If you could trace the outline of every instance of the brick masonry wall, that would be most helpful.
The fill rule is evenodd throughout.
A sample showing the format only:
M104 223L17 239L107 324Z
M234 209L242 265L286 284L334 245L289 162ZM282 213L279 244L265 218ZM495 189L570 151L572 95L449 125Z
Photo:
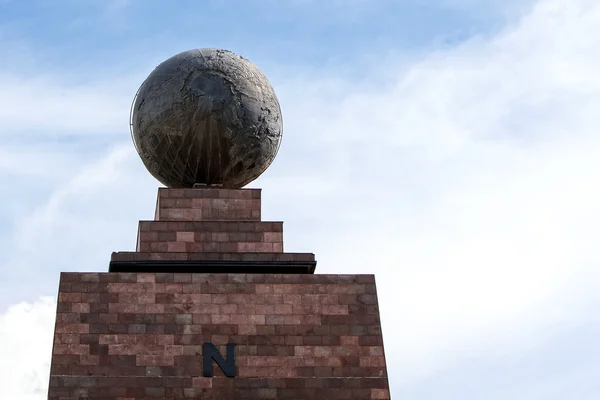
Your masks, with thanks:
M237 221L170 221L140 221L139 226L137 252L186 252L190 253L207 252L258 252L279 253L283 252L283 222Z
M165 221L186 220L200 221L207 220L238 220L261 221L261 189L221 189L213 188L191 189L177 189L159 188L157 203L155 214L155 220Z
M63 273L61 277L51 371L49 400L149 399L390 399L374 277L370 275L304 275L129 273ZM211 342L225 355L225 343L235 343L237 377L226 377L215 364L213 378L203 378L201 351L204 342Z

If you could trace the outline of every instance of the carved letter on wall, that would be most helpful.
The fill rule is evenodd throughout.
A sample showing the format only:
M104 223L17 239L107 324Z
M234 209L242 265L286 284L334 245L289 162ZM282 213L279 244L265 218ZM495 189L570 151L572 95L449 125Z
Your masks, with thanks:
M227 344L227 349L226 358L223 357L212 343L203 343L203 372L205 377L213 377L213 365L212 361L214 360L227 377L235 377L236 372L235 363L235 344Z

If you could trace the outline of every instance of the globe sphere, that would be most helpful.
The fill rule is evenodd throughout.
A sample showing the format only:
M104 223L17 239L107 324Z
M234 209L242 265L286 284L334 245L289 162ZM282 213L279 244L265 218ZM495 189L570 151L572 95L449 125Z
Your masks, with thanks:
M132 137L136 148L146 168L155 178L168 187L177 188L193 187L197 185L212 185L239 189L254 180L266 170L276 156L281 142L283 127L280 105L272 87L261 71L249 61L229 51L214 49L197 49L178 54L160 64L148 77L141 86L133 103L131 117Z

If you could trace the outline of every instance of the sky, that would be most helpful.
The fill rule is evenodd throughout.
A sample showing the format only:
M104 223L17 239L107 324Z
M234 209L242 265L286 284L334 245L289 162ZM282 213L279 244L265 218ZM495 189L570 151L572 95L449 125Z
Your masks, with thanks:
M220 0L169 2L154 0L0 0L0 253L0 399L42 400L46 396L58 281L60 271L106 271L111 252L134 250L138 220L152 218L158 184L145 170L131 143L128 124L131 101L142 80L163 60L179 52L204 46L230 49L257 64L270 80L283 107L284 135L280 153L270 168L248 187L263 188L263 219L285 221L285 251L316 253L318 273L374 273L376 277L391 390L393 398L461 400L597 400L600 396L600 289L600 112L600 3L596 0Z

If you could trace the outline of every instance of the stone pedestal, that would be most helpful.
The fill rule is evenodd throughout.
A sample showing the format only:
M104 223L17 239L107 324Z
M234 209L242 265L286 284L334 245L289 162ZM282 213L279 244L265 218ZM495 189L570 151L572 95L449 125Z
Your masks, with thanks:
M314 275L314 254L283 253L282 223L260 221L260 191L252 189L233 190L219 189L160 189L154 221L140 221L136 252L113 253L108 273L61 273L50 382L49 399L79 400L124 399L390 399L374 277L370 275Z

